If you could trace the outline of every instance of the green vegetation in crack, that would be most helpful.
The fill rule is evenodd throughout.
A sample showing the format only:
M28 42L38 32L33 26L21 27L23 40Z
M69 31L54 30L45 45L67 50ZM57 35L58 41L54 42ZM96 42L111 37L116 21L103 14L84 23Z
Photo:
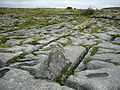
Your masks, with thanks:
M53 49L53 47L47 47L49 48L44 48L43 51L49 51Z
M0 44L0 48L10 48L12 47L2 44Z
M8 51L0 50L1 53L17 53L14 51Z
M116 35L112 34L114 35L111 34L107 34L113 37L112 38L111 40L112 42L115 38L120 37L120 34L114 34Z
M38 41L41 40L45 40L45 38L39 38L35 40L28 43L26 44L34 45L38 45Z
M120 45L120 43L114 42L111 43L115 45Z
M89 63L91 60L92 59L85 58L83 62L85 65Z
M63 74L62 72L61 75L55 78L54 81L58 82L59 84L63 86L64 85L65 85L67 79L70 75L74 75L74 71L70 71L66 70Z
M29 53L22 53L19 55L14 57L6 62L5 65L8 66L11 64L16 62L20 60L21 59L26 58L24 56L28 54Z
M93 47L90 53L91 53L90 56L92 56L96 54L99 48L97 47Z
M54 33L56 34L62 34L62 32L61 31L57 31L57 32Z
M57 29L60 29L66 27L66 25L64 24L62 25Z
M86 44L79 44L79 45L84 47L88 49L89 49L99 44L100 43L102 42L97 42L94 44L90 44L92 45Z
M0 44L5 44L3 43L7 42L7 40L11 39L9 38L5 36L6 37L2 37L0 40Z
M68 42L62 43L61 43L63 47L67 46L72 44L73 42L69 37L67 41Z

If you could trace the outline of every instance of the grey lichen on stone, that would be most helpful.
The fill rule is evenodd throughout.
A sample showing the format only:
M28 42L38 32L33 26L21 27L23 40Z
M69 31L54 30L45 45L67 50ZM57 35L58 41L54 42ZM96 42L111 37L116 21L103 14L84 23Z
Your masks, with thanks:
M40 66L38 71L36 72L35 77L36 78L45 78L53 80L58 77L62 75L69 67L71 64L71 63L66 56L66 55L62 46L63 45L57 44L49 54L48 59L43 62Z

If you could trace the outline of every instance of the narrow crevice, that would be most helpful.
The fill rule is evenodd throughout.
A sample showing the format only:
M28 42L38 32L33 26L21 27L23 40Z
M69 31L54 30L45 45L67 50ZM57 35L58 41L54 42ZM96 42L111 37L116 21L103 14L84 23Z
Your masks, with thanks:
M83 52L82 53L79 57L71 66L69 70L70 71L74 71L82 61L87 54L89 50L87 47L86 50Z
M110 41L113 41L115 38L120 37L120 34L116 34L118 35L109 35L112 37Z
M8 68L4 68L0 70L0 78L4 76L9 70L10 72L10 69Z
M72 64L71 65L68 69L69 70L67 70L62 74L63 75L57 78L59 79L55 80L55 81L59 83L61 85L65 85L66 83L66 81L70 75L74 75L74 72L75 70L82 61L89 51L89 48L86 48L86 50L82 52L82 53L76 61Z

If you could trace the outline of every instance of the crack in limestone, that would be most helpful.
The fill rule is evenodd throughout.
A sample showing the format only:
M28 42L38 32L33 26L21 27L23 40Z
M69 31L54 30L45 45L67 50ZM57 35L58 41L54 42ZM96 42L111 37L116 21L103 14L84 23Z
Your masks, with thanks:
M61 76L55 78L55 81L59 83L61 84L59 85L65 85L66 83L66 81L70 75L73 75L75 70L82 61L89 51L89 49L87 47L86 50L83 52L82 53L77 60L74 60L76 61L72 64L71 65L68 69L69 70L67 70L62 74L61 75Z

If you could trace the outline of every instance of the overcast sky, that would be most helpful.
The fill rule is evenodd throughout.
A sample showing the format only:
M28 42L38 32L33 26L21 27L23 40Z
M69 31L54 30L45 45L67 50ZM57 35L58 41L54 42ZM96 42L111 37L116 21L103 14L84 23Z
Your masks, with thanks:
M65 8L69 6L76 8L86 8L90 7L95 8L112 7L120 7L120 0L0 0L0 7L5 7L20 8L44 8L48 7L53 8Z

